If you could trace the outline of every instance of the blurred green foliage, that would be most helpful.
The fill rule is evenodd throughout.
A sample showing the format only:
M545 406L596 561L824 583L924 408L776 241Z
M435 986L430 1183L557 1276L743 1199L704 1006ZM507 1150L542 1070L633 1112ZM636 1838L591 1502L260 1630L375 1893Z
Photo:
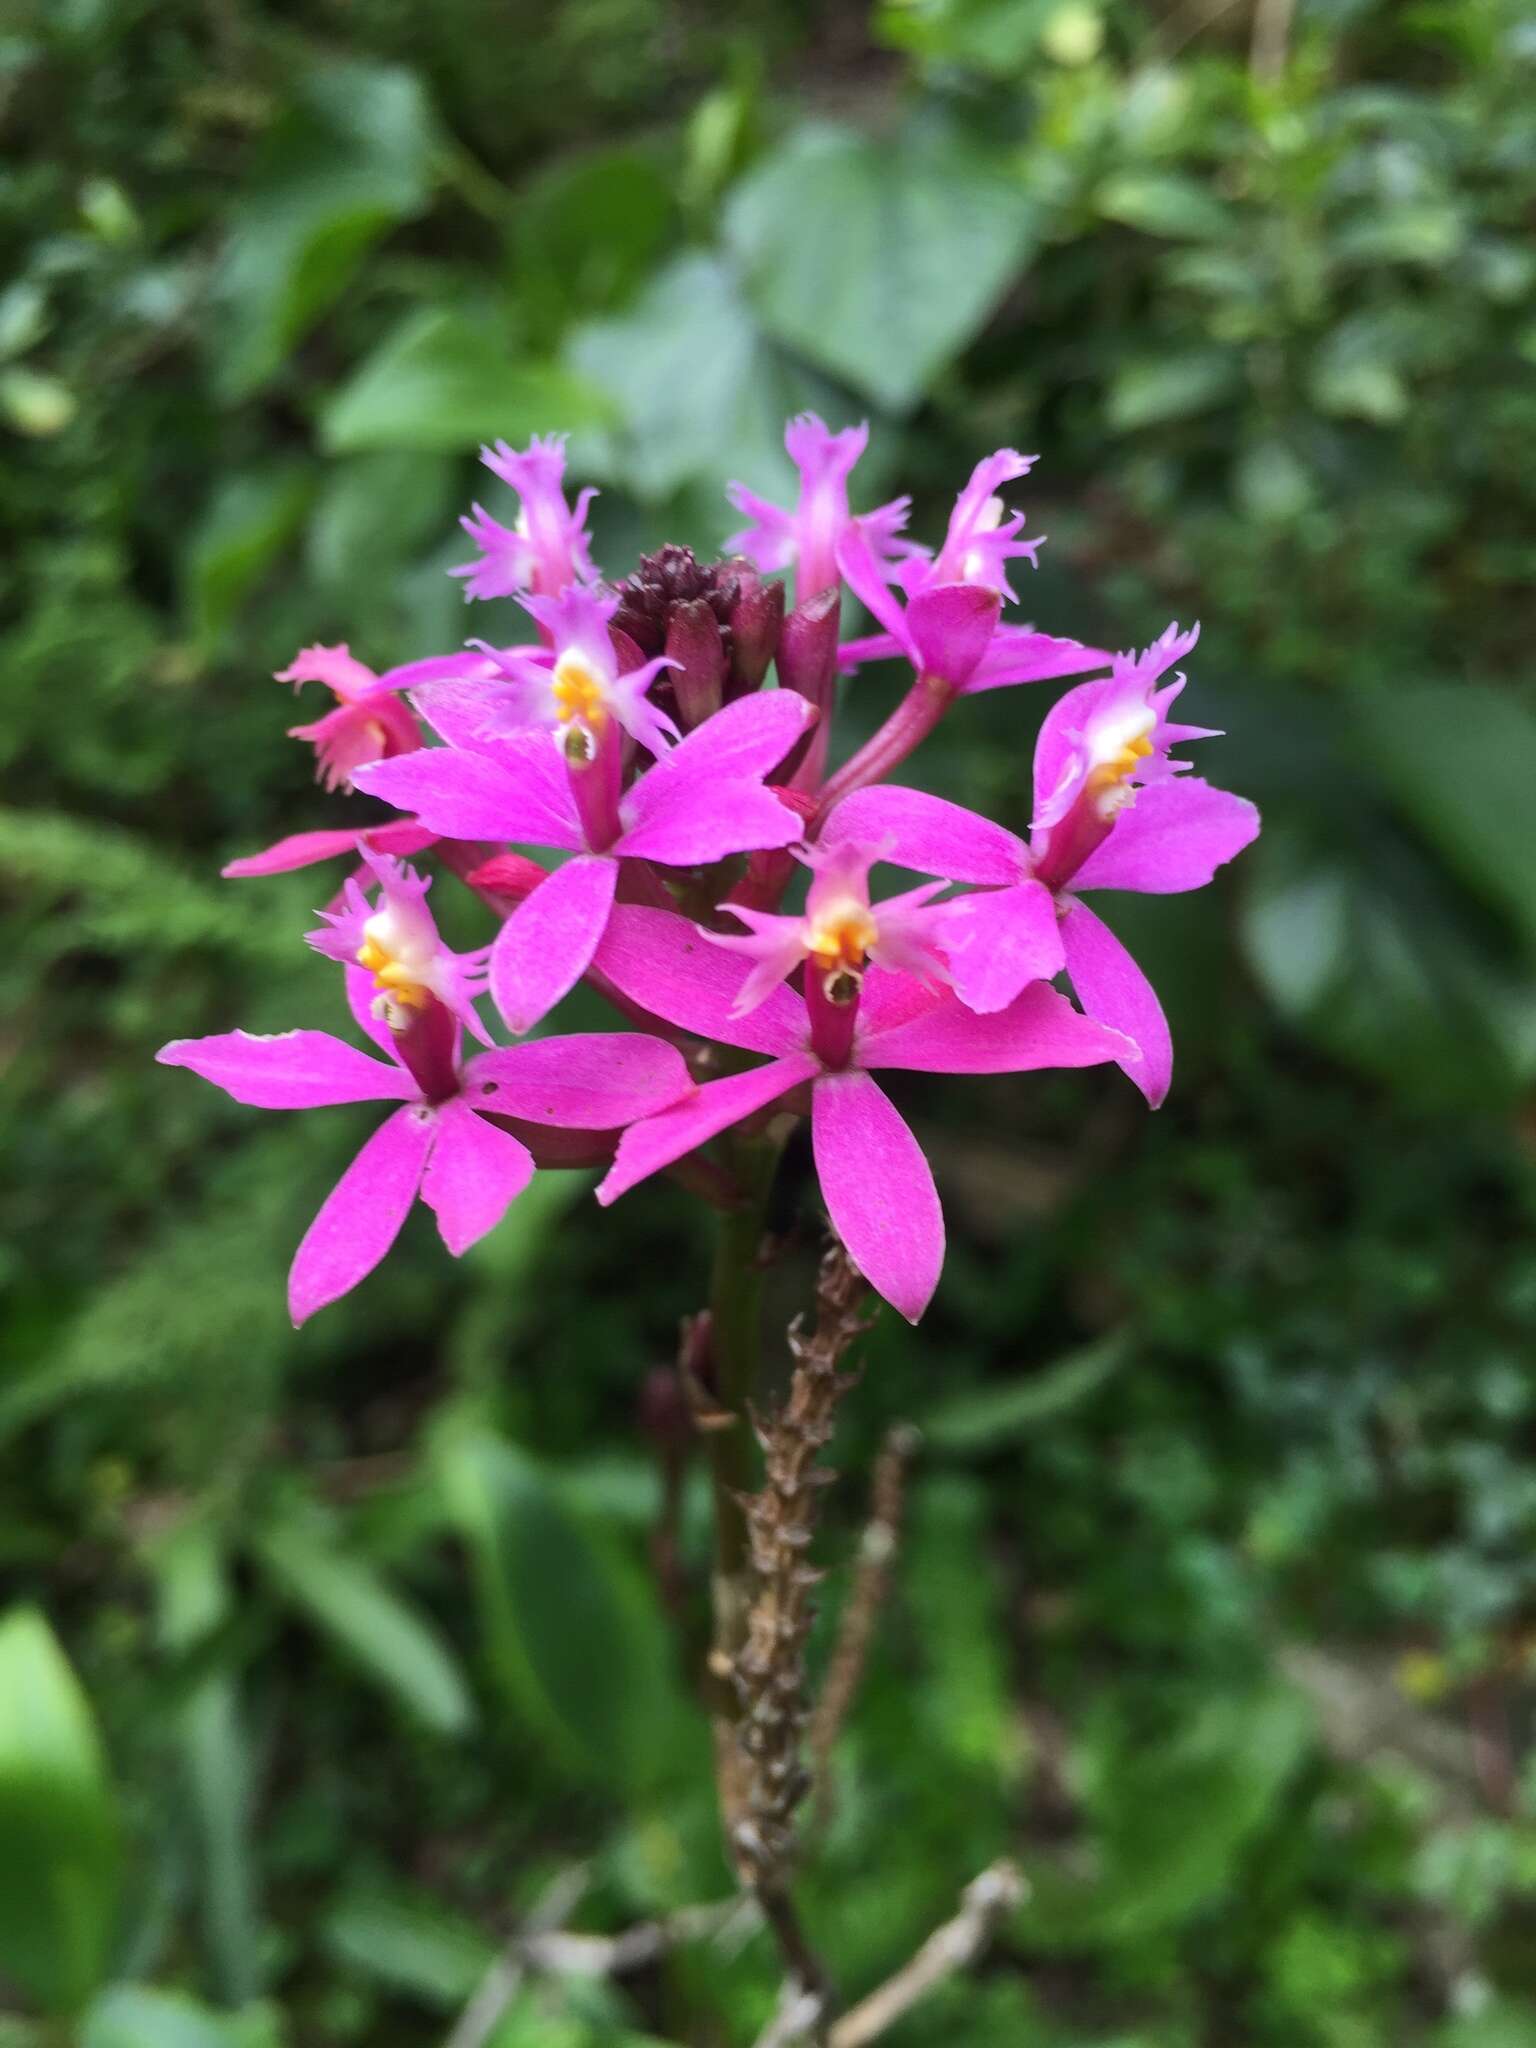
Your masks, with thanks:
M837 1448L852 1476L897 1415L927 1425L897 1588L807 1881L807 1908L852 1989L899 1962L991 1855L1018 1853L1034 1890L983 1978L950 1984L898 2037L1012 2048L1527 2048L1536 2041L1536 1779L1527 1762L1535 1582L1536 691L1528 651L1536 520L1536 34L1518 1L887 0L880 6L501 0L15 0L0 29L0 520L3 1235L0 1730L0 2040L104 2048L386 2048L441 2040L515 1918L574 1860L590 1869L583 1923L606 1928L725 1890L700 1731L645 1564L659 1490L635 1402L699 1286L698 1220L672 1188L597 1218L580 1179L550 1176L457 1268L416 1223L368 1288L295 1338L281 1308L290 1247L356 1135L348 1119L261 1120L149 1063L166 1036L341 1020L330 972L298 944L317 876L221 885L219 861L324 818L268 677L304 640L344 638L379 666L457 642L467 627L450 565L480 438L570 427L610 567L664 536L718 545L725 478L780 485L782 418L802 404L875 423L869 489L913 487L926 533L975 457L1002 441L1044 453L1028 504L1051 541L1028 595L1042 625L1124 645L1199 612L1195 715L1228 728L1216 777L1261 799L1267 834L1218 890L1120 918L1166 995L1181 1053L1174 1100L1154 1124L1103 1075L909 1091L937 1159L955 1250L922 1335L882 1326ZM772 2005L769 1957L700 1946L620 1987L540 1982L510 2008L494 2047L749 2041ZM1018 821L1035 705L1005 691L943 729L923 779ZM799 1232L769 1291L780 1322L805 1298L816 1223L793 1176L781 1220ZM852 1553L857 1476L834 1500L826 1562ZM685 1548L703 1557L703 1502L686 1494ZM855 724L885 699L874 678L849 691Z

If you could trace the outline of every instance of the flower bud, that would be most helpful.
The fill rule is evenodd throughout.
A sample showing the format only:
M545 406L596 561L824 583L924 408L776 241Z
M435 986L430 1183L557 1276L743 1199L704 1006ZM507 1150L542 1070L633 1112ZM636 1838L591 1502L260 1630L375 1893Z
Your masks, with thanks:
M686 730L699 725L721 706L727 659L720 626L709 603L700 598L673 603L667 625L664 653L678 665L668 672L681 726Z
M548 871L526 856L501 852L472 869L465 877L468 886L484 893L503 898L514 904L521 902L548 878Z
M840 586L831 586L816 593L788 614L778 643L777 666L780 686L797 691L817 707L820 717L798 752L790 757L792 782L800 788L816 788L824 776L837 671L838 636L840 620Z
M836 668L840 607L840 588L831 585L792 610L784 620L777 651L778 673L781 686L798 691L824 712L830 702Z
M732 661L727 690L732 698L759 688L777 651L785 614L785 588L782 582L765 580L743 559L737 558L728 565L738 584L738 593L729 615L732 644Z

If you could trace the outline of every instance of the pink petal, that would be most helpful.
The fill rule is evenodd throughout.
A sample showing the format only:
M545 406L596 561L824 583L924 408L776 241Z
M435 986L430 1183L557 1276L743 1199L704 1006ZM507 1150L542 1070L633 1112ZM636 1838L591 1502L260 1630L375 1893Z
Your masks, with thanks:
M834 1226L853 1261L870 1285L911 1322L919 1320L937 1285L944 1256L944 1220L929 1166L912 1132L877 1084L862 1072L823 1075L814 1086L812 1120L813 1151L820 1187Z
M782 986L749 1014L737 1017L733 1009L753 965L704 940L694 925L679 914L646 906L618 904L613 910L594 962L623 994L649 1012L688 1031L738 1047L774 1055L799 1051L806 1041L808 1026L803 1001Z
M322 1031L296 1030L272 1037L236 1032L170 1042L156 1054L158 1063L188 1068L246 1105L266 1109L296 1109L374 1100L409 1100L418 1093L415 1082L398 1065L386 1066L356 1048Z
M693 730L661 763L667 773L711 774L717 779L766 777L784 758L815 721L815 707L795 691L773 690L749 695L726 705Z
M1171 1082L1173 1052L1167 1022L1154 990L1130 954L1107 927L1084 904L1074 904L1062 924L1068 974L1086 1011L1133 1043L1138 1055L1113 1055L1155 1110L1165 1098Z
M531 734L498 742L493 753L475 753L444 747L422 749L359 769L354 784L405 810L415 812L434 831L453 838L506 840L575 851L585 844L557 751L545 734Z
M1124 889L1161 894L1195 889L1210 882L1216 870L1254 840L1260 829L1259 813L1252 803L1191 776L1140 789L1132 806L1120 812L1108 837L1090 854L1072 881L1073 890L1088 888Z
M241 878L295 871L344 854L371 851L407 856L434 845L437 835L413 819L400 819L357 830L315 831L288 836L255 855L237 858L220 870L224 878Z
M736 852L786 847L803 836L804 820L759 783L745 780L720 781L712 775L676 775L669 765L646 773L621 803L626 827L614 850L624 855L681 867L712 863Z
M972 694L1003 686L1065 677L1111 666L1112 654L1070 639L1013 627L1000 627L985 655L964 686L965 693Z
M392 1114L365 1143L323 1204L298 1248L289 1276L288 1299L290 1313L296 1326L358 1284L382 1260L397 1236L415 1196L438 1129L438 1113L420 1104L413 1104Z
M838 649L838 664L840 669L853 670L867 663L896 657L903 651L899 642L890 633L880 633L844 642Z
M668 1042L640 1033L573 1034L536 1040L477 1056L470 1062L465 1075L466 1098L479 1110L569 1129L612 1130L659 1113L692 1092L694 1084L681 1054Z
M947 955L955 992L970 1010L988 1014L1003 1009L1032 981L1049 980L1062 970L1065 959L1054 897L1041 883L1029 880L1010 888L975 891L943 904L938 913L938 935Z
M927 1013L942 1001L950 1000L946 991L915 975L872 966L865 974L858 1016L858 1040L861 1044Z
M921 791L890 785L873 785L855 791L835 806L822 830L822 838L836 840L850 838L872 843L891 842L882 857L897 865L953 881L1002 887L1022 881L1031 873L1025 842L1003 827L959 805Z
M289 835L256 854L235 858L221 869L224 878L255 877L295 871L356 850L358 835L355 830L321 830Z
M494 1227L534 1176L534 1157L517 1138L479 1118L462 1098L453 1098L438 1107L438 1133L421 1184L421 1198L435 1212L442 1241L456 1258Z
M846 582L880 627L895 641L897 648L915 663L918 658L902 605L891 589L864 529L856 521L845 530L838 543L838 565Z
M494 680L502 671L491 655L477 656L487 674L481 679L444 680L426 685L412 692L411 703L428 726L446 745L472 752L493 752L498 738L508 738L531 722L522 715L522 694Z
M551 874L504 922L490 952L490 993L508 1028L519 1035L533 1028L585 973L603 933L613 901L619 862L606 855L579 855Z
M1000 609L1000 595L994 590L964 583L935 586L913 598L906 612L907 629L923 672L942 677L958 689L965 687L983 657L996 630Z
M479 649L463 649L449 654L427 657L387 670L375 687L379 690L408 691L450 681L482 679L496 673L496 663Z
M1043 983L1034 983L1005 1009L981 1016L969 1010L956 998L947 994L922 1015L888 1031L861 1039L860 1062L869 1068L900 1068L922 1072L981 1073L1021 1072L1050 1067L1083 1067L1130 1055L1130 1050L1118 1032L1080 1014L1063 995Z
M807 1052L771 1061L747 1072L707 1083L675 1106L630 1126L621 1138L612 1168L595 1193L605 1207L633 1186L692 1151L727 1128L761 1110L819 1071L819 1062Z

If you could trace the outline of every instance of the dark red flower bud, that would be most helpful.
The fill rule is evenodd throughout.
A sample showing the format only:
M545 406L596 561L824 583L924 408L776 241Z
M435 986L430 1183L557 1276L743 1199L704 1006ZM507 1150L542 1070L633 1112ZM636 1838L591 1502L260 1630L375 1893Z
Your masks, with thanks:
M702 599L675 602L670 608L664 651L679 665L667 672L682 727L687 730L699 725L721 706L727 662L720 626L709 603Z
M821 716L790 760L791 778L798 787L816 787L824 774L836 680L841 587L831 585L794 608L785 619L777 650L777 671L781 686L799 692L816 706Z
M785 613L785 587L782 582L764 580L750 565L738 557L727 565L738 582L738 593L729 615L732 643L732 666L726 693L733 697L759 688L777 651Z

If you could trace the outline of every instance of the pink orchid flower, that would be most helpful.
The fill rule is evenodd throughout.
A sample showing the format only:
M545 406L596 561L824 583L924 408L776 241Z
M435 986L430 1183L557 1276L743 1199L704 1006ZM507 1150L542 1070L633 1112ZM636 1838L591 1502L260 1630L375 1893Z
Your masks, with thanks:
M912 559L896 572L906 604L891 586L862 534L855 528L844 534L838 558L845 580L881 627L880 633L844 644L838 659L845 669L894 655L905 656L921 679L930 679L948 694L974 693L1011 684L1056 679L1109 666L1110 654L1073 640L1000 623L1003 598L1013 596L1005 576L1005 555L1028 553L1040 543L1015 543L1018 515L993 529L980 528L986 507L960 514L979 486L975 477L960 498L948 541L935 562ZM1007 450L988 461L1023 461Z
M785 449L801 474L801 490L794 511L777 507L739 483L729 484L726 494L737 509L747 514L751 523L725 541L726 555L743 554L763 572L795 567L798 604L839 583L838 551L845 534L854 528L862 533L875 560L886 561L895 550L895 537L905 523L911 499L903 496L857 518L849 509L848 485L852 470L866 449L869 436L867 422L835 433L813 412L791 419L785 433Z
M1155 1108L1165 1099L1172 1075L1172 1042L1157 995L1129 953L1080 898L1080 892L1101 888L1172 894L1200 887L1258 835L1259 817L1255 806L1188 773L1188 763L1170 759L1171 748L1212 733L1169 721L1167 713L1185 678L1157 687L1159 677L1194 644L1197 634L1172 627L1145 654L1116 657L1113 676L1078 686L1054 705L1041 730L1034 761L1035 808L1030 842L953 803L915 790L886 786L858 789L830 813L828 838L883 839L900 866L976 886L973 892L936 907L957 997L981 1014L1003 1011L1027 984L1066 970L1086 1011L1131 1041L1140 1056L1119 1061Z
M515 452L503 441L481 449L481 462L520 496L520 510L509 529L477 503L460 523L480 552L478 559L449 572L465 579L466 599L488 599L529 592L553 598L573 584L591 584L597 580L585 520L596 490L584 488L572 509L564 494L565 436L534 437L527 451Z
M401 861L369 852L362 857L372 883L378 885L379 901L373 905L356 879L347 879L340 910L322 910L323 927L305 936L315 951L344 965L359 964L375 976L375 1011L396 1034L408 1031L410 1011L437 1002L485 1046L493 1043L473 1004L486 987L488 948L461 955L443 945L426 899L433 883Z
M803 963L811 962L824 978L840 968L852 976L861 973L867 961L882 969L908 972L922 979L948 982L950 970L940 942L943 912L926 907L948 884L935 880L872 906L869 891L869 871L888 851L887 847L842 837L829 845L793 848L794 856L813 871L804 913L794 915L766 912L744 903L727 902L717 906L749 927L746 934L719 933L700 927L701 935L712 943L745 956L755 963L738 996L738 1016L756 1008Z
M337 699L336 708L318 721L289 729L289 736L311 742L316 752L316 778L329 790L350 786L353 768L368 762L407 752L423 744L416 721L398 695L412 670L392 670L381 676L351 655L346 644L330 647L315 645L301 650L288 669L277 673L275 679L299 687L308 682L323 682Z
M556 597L527 596L519 601L541 627L546 646L480 650L488 665L482 672L494 686L487 699L502 730L538 727L558 733L566 744L592 752L610 743L616 755L621 732L658 757L680 737L675 722L648 701L649 688L662 671L680 665L666 653L623 670L609 623L620 602L616 594L571 587ZM633 644L620 634L619 644L634 653Z
M803 835L803 819L764 786L764 778L802 737L817 714L801 696L783 690L739 699L714 714L623 791L618 746L574 749L536 730L506 732L487 725L483 697L472 688L450 685L418 695L421 711L447 744L360 771L360 786L412 813L443 836L549 848L573 854L505 920L489 955L490 992L508 1027L519 1034L533 1027L587 971L613 908L621 860L635 859L684 868L709 864L736 853L788 846Z
M347 995L355 1021L387 1058L382 1061L325 1032L306 1029L265 1037L239 1031L167 1044L156 1056L162 1064L188 1068L247 1106L297 1110L370 1100L400 1103L358 1153L304 1234L289 1275L289 1308L296 1325L355 1287L387 1255L418 1192L435 1214L443 1241L456 1257L492 1228L531 1180L536 1162L527 1144L496 1118L565 1131L611 1131L669 1105L693 1089L687 1069L675 1047L642 1034L595 1034L550 1038L461 1059L462 1021L472 1021L473 962L444 949L424 903L424 885L408 870L380 863L383 898L377 911L357 903L311 941L347 964Z
M598 951L597 966L624 994L656 1016L725 1045L769 1055L767 1064L705 1084L667 1109L630 1125L597 1196L604 1205L734 1125L808 1089L815 1168L834 1226L867 1281L911 1322L919 1319L937 1285L944 1253L944 1223L930 1168L910 1128L871 1075L880 1068L949 1073L996 1073L1100 1064L1129 1053L1119 1035L1077 1012L1062 995L1042 985L1029 988L1009 1007L982 1018L907 973L807 965L804 997L781 984L744 1010L741 995L755 967L720 950L677 916L645 906L619 905Z
M894 578L909 598L932 584L969 583L997 590L1011 603L1018 598L1008 583L1006 565L1011 558L1024 557L1034 566L1043 537L1022 541L1017 537L1026 522L1023 513L1009 513L999 493L1003 485L1025 476L1038 458L1003 448L979 462L957 499L942 547L935 558L917 544L909 544L908 558L898 566Z

